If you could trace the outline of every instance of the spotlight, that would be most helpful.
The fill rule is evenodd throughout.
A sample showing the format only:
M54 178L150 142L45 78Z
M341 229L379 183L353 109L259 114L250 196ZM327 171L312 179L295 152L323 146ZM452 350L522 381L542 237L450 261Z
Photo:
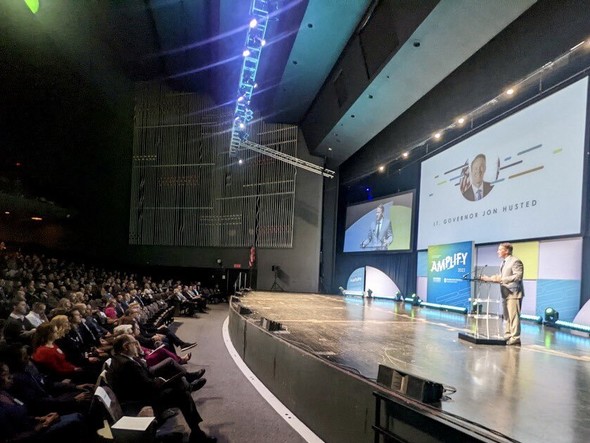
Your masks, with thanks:
M551 326L555 326L555 322L559 320L559 314L554 308L550 307L549 307L545 309L544 316L544 323L549 325Z
M243 54L244 57L246 57L250 56L251 53L249 49L245 49L242 54Z
M379 165L378 171L380 172L384 172L385 168L382 164L380 167Z
M243 159L239 159L238 162L238 164L241 164L239 165L243 164Z
M510 89L506 90L506 94L510 96L511 95L513 95L515 91L514 90L513 88L508 88Z
M266 41L265 39L261 39L260 42L260 46L263 47L266 45Z
M460 117L457 121L458 124L461 125L465 122L465 118L464 117Z
M403 154L402 152L402 157L404 158L408 158L409 154L408 152L404 152Z
M407 303L411 303L412 306L417 306L419 307L421 305L422 301L417 294L413 293L410 297L405 298L405 302Z
M245 129L245 124L242 122L239 123L239 128L241 129Z
M434 134L434 138L438 140L441 138L442 134L439 132L438 132Z
M257 26L258 22L254 17L250 22L249 24L250 28L255 28Z

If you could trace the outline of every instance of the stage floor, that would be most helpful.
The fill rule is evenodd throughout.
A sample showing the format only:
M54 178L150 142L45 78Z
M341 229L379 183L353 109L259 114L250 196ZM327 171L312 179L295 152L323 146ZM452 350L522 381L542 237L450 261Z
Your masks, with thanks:
M428 308L412 308L410 304L349 296L333 296L271 292L252 292L242 298L242 304L252 309L254 317L264 317L281 323L287 329L275 335L322 358L375 381L379 363L454 388L458 390L439 405L442 412L456 415L489 428L521 442L573 442L586 443L590 441L590 338L522 321L522 346L494 346L473 344L458 338L458 332L472 332L474 320L465 315L444 312ZM495 319L485 326L480 319L479 329L489 327L491 332L502 329Z

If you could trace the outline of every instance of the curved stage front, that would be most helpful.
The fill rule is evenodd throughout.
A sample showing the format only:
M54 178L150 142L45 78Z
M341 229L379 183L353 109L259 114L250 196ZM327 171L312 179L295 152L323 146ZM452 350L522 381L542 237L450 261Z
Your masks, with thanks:
M400 302L352 297L266 292L252 292L241 298L233 297L230 310L229 332L233 345L244 361L263 383L298 417L321 438L329 442L375 442L376 391L388 397L378 419L390 432L409 442L450 441L553 441L590 442L590 424L586 413L590 406L590 339L557 330L523 322L521 347L475 345L458 339L458 332L469 332L471 325L465 315L414 307ZM413 376L417 379L442 385L446 388L442 401L429 405L376 383L380 364ZM262 327L276 326L276 322L282 325L282 330L271 332Z

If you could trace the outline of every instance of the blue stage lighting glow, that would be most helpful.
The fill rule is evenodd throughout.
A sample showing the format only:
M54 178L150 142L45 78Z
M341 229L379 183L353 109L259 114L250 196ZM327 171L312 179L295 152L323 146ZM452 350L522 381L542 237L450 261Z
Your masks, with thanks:
M543 322L543 318L541 316L533 315L522 314L520 317L522 320L532 321L540 324Z
M422 307L426 307L447 311L460 313L465 314L467 314L467 308L454 306L437 304L438 303L421 302L420 305Z
M230 141L230 156L236 156L242 142L248 138L246 123L251 121L254 115L249 106L253 95L253 90L257 85L255 81L261 54L262 47L266 44L265 35L266 33L270 6L268 0L252 0L250 11L250 20L243 53L243 60L239 83L235 110L234 115L235 119L232 127L232 131Z
M590 326L577 324L569 322L558 320L553 323L557 326L569 329L590 333Z

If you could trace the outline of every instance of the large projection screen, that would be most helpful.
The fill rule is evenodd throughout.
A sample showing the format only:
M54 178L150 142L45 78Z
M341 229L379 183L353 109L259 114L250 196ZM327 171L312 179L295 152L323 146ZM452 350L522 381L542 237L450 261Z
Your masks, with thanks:
M467 241L481 243L579 234L581 230L585 136L588 84L588 76L502 120L422 163L417 248L425 250L429 245Z
M409 191L378 199L354 205L348 206L346 213L346 225L343 252L372 252L395 251L409 251L412 247L412 219L413 213L414 191Z

